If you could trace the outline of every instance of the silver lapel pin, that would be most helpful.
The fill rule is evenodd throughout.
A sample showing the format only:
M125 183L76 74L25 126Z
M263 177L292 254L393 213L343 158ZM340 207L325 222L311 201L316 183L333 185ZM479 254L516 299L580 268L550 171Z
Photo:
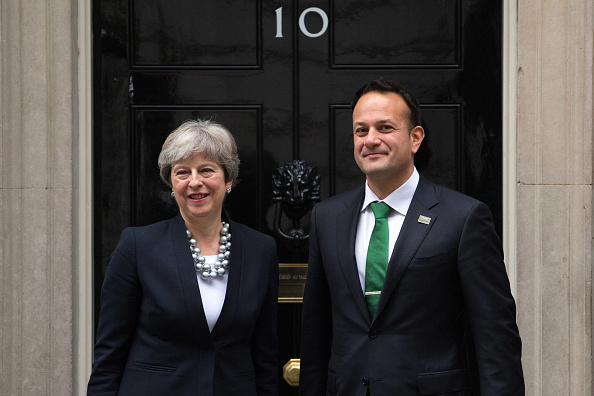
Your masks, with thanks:
M431 219L432 218L421 215L420 215L418 219L418 222L424 224L430 224Z

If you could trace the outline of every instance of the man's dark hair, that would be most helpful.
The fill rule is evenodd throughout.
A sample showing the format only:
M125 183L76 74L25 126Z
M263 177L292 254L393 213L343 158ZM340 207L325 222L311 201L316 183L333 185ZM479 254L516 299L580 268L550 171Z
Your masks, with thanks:
M377 80L374 80L367 83L356 92L351 104L352 111L361 97L366 94L372 92L389 93L389 92L397 94L403 98L409 109L410 113L410 127L421 126L421 117L420 106L417 100L413 94L405 88L393 82L381 79Z

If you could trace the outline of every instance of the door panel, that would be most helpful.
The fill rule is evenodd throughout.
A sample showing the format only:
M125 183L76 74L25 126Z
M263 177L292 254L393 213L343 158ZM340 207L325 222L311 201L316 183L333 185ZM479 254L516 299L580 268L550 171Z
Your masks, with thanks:
M143 0L133 0L131 4L132 35L131 40L133 67L155 67L161 69L165 67L208 68L220 69L224 68L241 69L261 68L262 32L260 28L259 10L261 1L211 1L153 0L148 2Z
M226 202L226 209L235 220L276 237L281 263L307 263L307 248L293 252L274 231L273 176L277 168L295 159L304 160L320 174L321 200L363 184L364 178L353 159L350 101L355 90L369 80L381 77L399 82L412 90L421 102L426 137L415 161L419 171L431 180L483 200L493 211L497 228L501 233L501 40L502 2L497 0L382 0L367 2L352 0L299 1L283 0L93 0L94 23L94 251L96 316L104 271L121 232L125 226L147 224L172 216L178 211L167 186L158 179L157 158L166 135L187 118L210 117L228 126L238 143L241 162L239 183ZM299 356L300 303L279 303L280 376L284 362ZM281 381L281 395L296 394L296 389ZM297 225L307 232L308 214Z
M334 18L332 44L332 68L405 68L422 66L429 67L455 67L460 65L460 44L459 40L460 17L460 0L437 1L433 0L405 1L381 1L370 3L352 0L336 2L332 14Z

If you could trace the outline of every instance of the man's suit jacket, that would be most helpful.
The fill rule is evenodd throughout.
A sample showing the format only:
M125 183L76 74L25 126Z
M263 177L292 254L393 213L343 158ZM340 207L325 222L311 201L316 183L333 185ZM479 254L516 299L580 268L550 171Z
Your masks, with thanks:
M223 307L219 318L211 334L207 324L183 218L179 215L172 219L143 227L127 228L122 234L107 269L101 297L101 309L95 349L95 358L87 395L189 395L277 395L277 325L278 262L275 242L272 238L235 222L230 222L232 242L228 283Z
M315 206L311 218L309 269L304 293L300 395L350 395L365 396L368 389L371 395L496 395L513 396L525 394L521 362L521 342L516 323L515 303L511 294L500 241L494 229L491 213L486 205L472 198L431 183L421 177L393 251L375 317L370 318L358 276L354 247L358 219L364 196L364 187L331 198Z

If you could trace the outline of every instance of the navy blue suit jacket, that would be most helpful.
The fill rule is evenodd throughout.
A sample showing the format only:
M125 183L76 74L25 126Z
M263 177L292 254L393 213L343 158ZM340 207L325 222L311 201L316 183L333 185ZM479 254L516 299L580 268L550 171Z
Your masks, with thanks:
M328 199L313 208L311 219L309 269L304 293L300 395L350 395L365 396L367 391L372 395L490 395L515 396L525 394L521 362L521 342L516 323L515 303L511 294L500 241L494 229L491 213L486 205L472 198L431 183L421 177L390 259L385 281L374 319L370 318L358 276L354 247L358 219L364 196L364 187Z
M172 219L143 227L126 228L122 234L107 269L101 297L101 309L95 349L95 357L87 395L218 395L277 395L277 325L278 262L275 242L272 238L235 222L230 222L232 245L226 295L220 316L211 334L207 324L183 219L180 214Z

